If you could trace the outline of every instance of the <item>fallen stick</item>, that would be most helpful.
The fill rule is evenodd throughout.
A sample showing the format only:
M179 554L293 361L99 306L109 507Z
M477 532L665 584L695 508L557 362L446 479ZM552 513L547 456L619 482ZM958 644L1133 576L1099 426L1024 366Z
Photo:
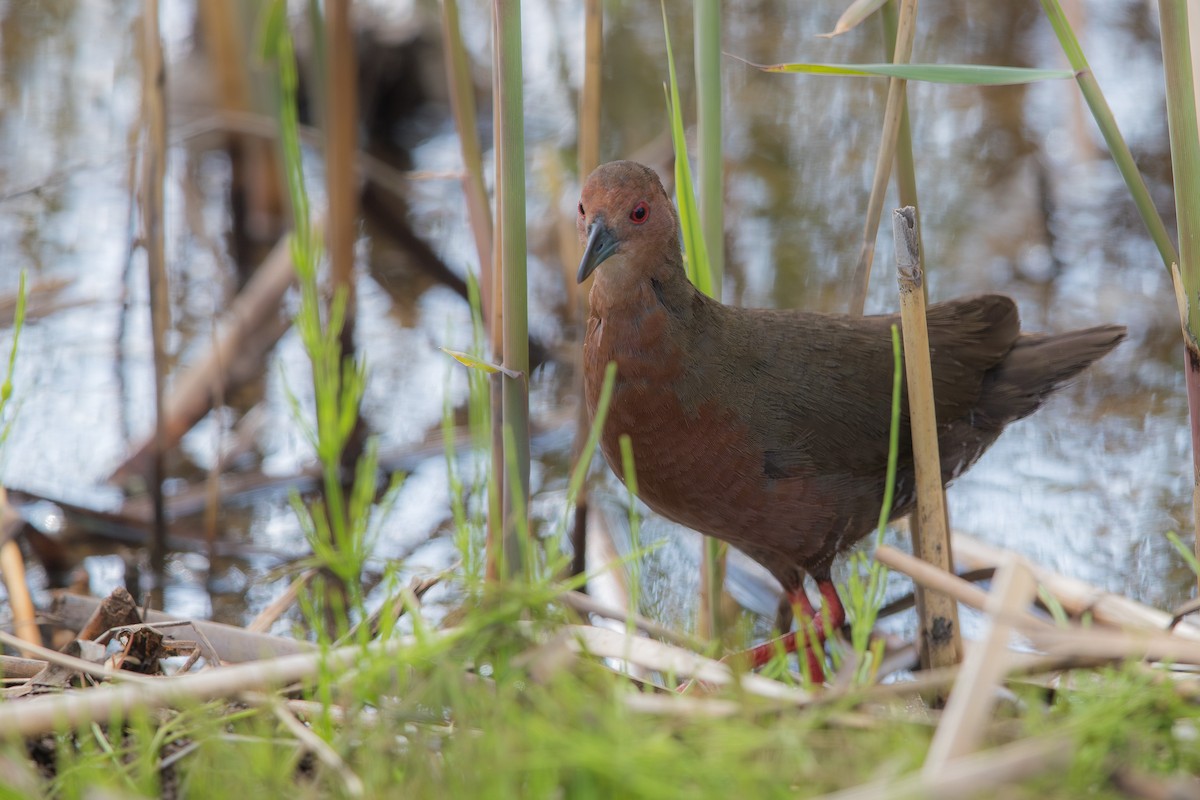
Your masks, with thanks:
M1095 621L1119 627L1139 627L1164 631L1170 628L1172 615L1122 596L1107 592L1080 580L1061 575L1032 563L1031 568L1039 583L1051 593L1069 614L1078 617L1090 612ZM954 533L954 551L959 560L973 567L995 565L1002 560L1006 551L964 534ZM1179 637L1200 641L1200 626L1183 620L1175 626L1174 632Z
M976 750L981 742L995 699L996 689L1012 663L1009 644L1013 628L1010 620L1028 607L1036 592L1036 585L1031 571L1019 557L1012 553L998 572L994 588L989 596L986 610L992 615L991 628L982 645L969 653L956 679L940 722L927 754L921 774L928 780L933 780L943 773L950 763Z
M141 619L135 600L124 587L118 586L96 606L95 610L84 625L80 628L77 635L78 639L93 641L111 629L140 623Z
M700 682L717 686L731 685L740 680L742 689L758 696L801 704L810 702L812 697L809 693L753 673L735 675L727 664L713 660L689 651L647 638L631 636L605 628L581 625L568 626L571 648L597 657L620 659L653 671L694 678Z
M947 764L940 774L932 777L920 773L900 778L888 778L824 796L822 800L866 800L916 798L923 800L958 800L982 793L994 796L1001 788L1070 763L1076 745L1069 738L1059 735L1029 738L957 759Z
M954 574L935 567L920 559L914 557L887 545L881 545L875 550L875 559L894 570L910 577L918 584L942 593L967 606L982 611L986 609L988 593ZM1019 612L1024 626L1049 629L1054 628L1050 622L1035 616L1027 610Z
M26 680L36 675L47 666L48 662L40 659L20 658L20 657L0 655L0 678L7 680Z
M189 620L187 625L162 630L168 639L190 639L189 628L204 636L224 662L235 663L253 661L258 659L315 651L315 646L308 642L260 633L250 632L234 626L199 620ZM64 593L56 596L51 611L51 616L65 627L77 630L89 619L101 601L94 597ZM178 618L152 609L146 613L146 623L159 623L178 620Z
M94 722L109 722L115 714L127 715L136 710L202 703L211 700L232 697L244 691L276 688L312 678L323 671L336 672L352 668L363 658L364 647L354 645L325 653L315 652L295 654L267 660L165 678L143 678L133 683L100 686L83 691L39 696L16 702L0 705L0 727L6 734L26 737ZM368 650L380 655L393 656L418 643L414 635L368 645ZM441 631L433 636L447 636L451 631Z

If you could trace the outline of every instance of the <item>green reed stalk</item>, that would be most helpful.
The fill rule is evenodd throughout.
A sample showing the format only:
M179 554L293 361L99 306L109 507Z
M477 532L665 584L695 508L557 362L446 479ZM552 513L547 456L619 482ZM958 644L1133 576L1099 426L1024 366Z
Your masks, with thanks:
M699 196L701 228L708 260L712 296L720 300L724 268L723 205L723 164L721 134L722 93L720 65L721 53L721 31L720 4L715 0L697 0L694 6L695 50L695 66L697 85ZM727 561L727 545L719 540L707 537L704 541L701 589L701 596L705 606L701 612L701 633L711 638L723 638L725 626L721 606Z
M494 48L498 83L497 107L500 120L500 148L497 154L501 199L503 309L502 313L504 366L518 375L501 375L503 427L512 434L505 440L517 449L505 462L509 470L503 497L504 534L502 548L506 566L510 573L519 569L521 561L517 529L528 527L528 520L517 520L514 515L528 509L530 463L528 389L529 356L528 343L525 205L525 164L522 54L521 49L521 9L519 0L495 0L496 39Z
M1179 259L1173 277L1177 282L1177 292L1181 292L1180 311L1187 353L1185 377L1189 402L1194 467L1193 516L1195 530L1200 534L1200 303L1200 167L1200 137L1189 35L1188 3L1177 0L1163 0L1159 3L1172 168L1179 242ZM1200 558L1200 535L1196 535L1195 554Z
M1113 159L1125 181L1137 209L1168 270L1173 263L1178 263L1179 258L1130 151L1118 128L1116 121L1083 52L1082 48L1058 0L1042 0L1043 8L1075 74L1076 81L1109 149Z

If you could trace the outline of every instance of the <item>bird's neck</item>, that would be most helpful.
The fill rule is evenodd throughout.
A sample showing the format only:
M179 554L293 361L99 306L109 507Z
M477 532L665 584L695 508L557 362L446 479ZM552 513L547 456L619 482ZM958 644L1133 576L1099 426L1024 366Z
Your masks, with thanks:
M605 264L597 271L590 298L593 314L604 317L614 314L639 316L661 310L673 314L685 313L690 309L696 290L687 278L677 244L673 249L669 248L655 258L640 257L636 262L619 254L610 259L613 263Z

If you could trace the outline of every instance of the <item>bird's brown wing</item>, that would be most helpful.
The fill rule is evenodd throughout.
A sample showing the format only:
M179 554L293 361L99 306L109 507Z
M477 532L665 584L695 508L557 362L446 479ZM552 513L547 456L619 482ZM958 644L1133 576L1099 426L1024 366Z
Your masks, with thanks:
M890 328L898 316L851 317L800 312L731 309L725 325L726 379L734 387L739 411L762 447L764 475L773 479L814 472L865 476L882 474L886 466L892 389L893 359ZM978 405L983 376L1006 356L1020 332L1016 305L1007 297L991 295L932 305L927 314L938 420L943 425L968 417ZM910 460L906 387L902 387L901 460Z

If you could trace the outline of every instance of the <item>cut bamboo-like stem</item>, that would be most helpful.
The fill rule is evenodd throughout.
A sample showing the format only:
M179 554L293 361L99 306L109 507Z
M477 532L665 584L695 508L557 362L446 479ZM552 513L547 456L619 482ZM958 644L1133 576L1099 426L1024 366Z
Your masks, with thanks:
M917 525L914 529L914 554L949 573L952 565L948 523L940 463L924 297L915 208L907 207L894 211L893 218L906 374L917 493ZM918 587L917 604L920 621L923 666L939 667L959 662L962 651L957 605L950 597L937 593L926 593Z

